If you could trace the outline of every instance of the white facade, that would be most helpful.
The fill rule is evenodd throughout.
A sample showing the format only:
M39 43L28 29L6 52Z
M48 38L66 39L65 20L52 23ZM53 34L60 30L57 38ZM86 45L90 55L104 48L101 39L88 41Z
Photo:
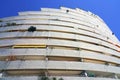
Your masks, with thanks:
M116 38L112 32L104 22L103 20L96 15L88 11L88 12L82 10L77 8L75 9L71 9L63 7L60 8L62 9L41 8L41 11L35 11L19 12L19 16L17 16L5 18L0 19L0 78L4 80L40 80L41 76L47 76L52 79L52 77L56 77L58 79L62 78L65 80L119 80L120 78L120 43L118 39ZM32 25L36 30L32 32L28 30Z

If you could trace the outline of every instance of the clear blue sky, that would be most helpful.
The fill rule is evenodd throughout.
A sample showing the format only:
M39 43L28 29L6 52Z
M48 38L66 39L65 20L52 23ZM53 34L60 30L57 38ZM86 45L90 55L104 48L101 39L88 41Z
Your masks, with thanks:
M94 13L95 14L99 15L107 24L110 28L115 34L119 39L120 41L120 28L119 30L120 24L120 0L0 0L0 18L4 17L13 16L17 15L17 12L26 11L36 11L40 10L41 6L42 7L59 8L61 6L73 8L80 8L84 10L88 11L88 10Z

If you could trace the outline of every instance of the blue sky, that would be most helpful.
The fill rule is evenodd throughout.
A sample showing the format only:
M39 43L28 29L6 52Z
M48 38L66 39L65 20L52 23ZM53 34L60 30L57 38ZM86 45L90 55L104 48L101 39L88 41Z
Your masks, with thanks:
M41 7L60 8L58 7L62 6L72 8L80 8L84 10L93 12L95 14L99 15L106 23L119 39L120 41L120 33L119 29L120 23L120 0L0 0L0 18L5 17L12 16L16 16L17 14L17 12L26 11L36 11L40 10Z

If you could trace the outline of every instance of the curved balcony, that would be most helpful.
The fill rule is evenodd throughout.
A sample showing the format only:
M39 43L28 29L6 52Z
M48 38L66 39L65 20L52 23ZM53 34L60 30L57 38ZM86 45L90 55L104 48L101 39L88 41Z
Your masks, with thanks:
M83 42L79 42L75 41L77 42L73 41L60 40L50 39L15 39L11 40L0 40L0 45L1 43L0 47L5 46L12 46L22 44L37 44L35 45L40 44L50 45L57 46L71 47L85 49L94 51L101 52L107 54L105 53L109 54L114 55L119 57L120 56L119 52L113 50L108 48L105 48L105 47L92 44Z
M0 56L1 54L0 59L6 58L8 56L13 55L17 57L27 58L28 56L31 57L29 56L34 57L38 59L40 59L38 58L42 56L46 56L50 57L48 56L57 57L55 58L60 57L65 57L76 58L77 60L77 57L79 61L80 58L84 58L98 60L106 62L110 62L118 64L120 64L120 62L119 58L114 57L102 54L100 54L96 52L89 51L83 50L78 51L76 50L71 50L57 49L0 49Z
M44 37L49 38L57 38L65 40L64 39L70 40L83 41L95 44L106 46L112 49L116 50L120 49L118 47L114 45L104 41L90 37L83 35L74 34L59 32L45 31L38 31L33 33L29 32L11 32L1 33L0 38L1 39L9 39L14 38L12 39L17 38L15 39L20 38L43 38L41 37L46 38Z
M65 80L120 80L118 79L110 78L106 78L92 77L68 77L60 76L56 76L55 75L56 79L63 78ZM0 79L7 80L38 80L42 77L40 76L41 77L35 76L26 76L28 77L23 76L17 77L18 76L14 77L8 77L2 78ZM51 77L49 78L51 79L55 76Z
M119 67L111 66L104 65L91 63L79 62L74 62L70 61L72 62L66 61L40 61L38 60L34 61L30 60L32 61L7 61L9 62L4 61L0 61L0 70L22 70L27 69L31 70L29 69L34 70L42 70L40 69L44 70L48 69L49 70L84 70L95 71L104 72L113 73L120 74L120 69Z

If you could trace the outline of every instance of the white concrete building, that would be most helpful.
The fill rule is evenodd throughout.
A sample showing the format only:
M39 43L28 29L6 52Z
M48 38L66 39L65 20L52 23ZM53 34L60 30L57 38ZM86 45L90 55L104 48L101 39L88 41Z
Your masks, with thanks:
M103 20L96 15L88 11L88 12L77 8L75 9L71 9L63 7L59 8L61 9L41 8L41 11L33 11L19 12L19 16L9 17L0 19L0 80L41 80L41 77L45 76L50 78L51 79L54 77L60 80L64 79L65 80L120 80L120 43L118 39L116 38L112 32L104 22Z

